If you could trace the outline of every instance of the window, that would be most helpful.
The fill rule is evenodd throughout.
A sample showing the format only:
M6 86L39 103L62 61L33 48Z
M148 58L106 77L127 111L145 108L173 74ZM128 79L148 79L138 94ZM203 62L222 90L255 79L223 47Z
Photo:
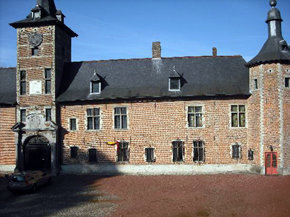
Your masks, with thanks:
M251 149L249 149L248 152L248 160L254 160L254 151Z
M180 85L181 87L180 82L180 78L178 78L174 77L176 78L169 78L169 91L180 91Z
M231 126L234 127L245 127L246 122L245 109L245 105L232 105L231 108Z
M45 108L46 117L46 121L51 121L51 108L47 108L46 110Z
M254 90L257 90L258 88L258 79L254 79Z
M69 122L70 126L70 130L72 131L76 131L77 130L77 126L76 119L74 118L72 118L69 120L70 124Z
M202 116L202 106L191 106L189 107L188 108L188 126L191 127L203 127L202 118L203 114Z
M289 84L289 82L290 78L288 77L286 77L285 80L285 87L288 88L290 87Z
M87 130L99 130L100 128L100 109L98 108L94 108L92 109L87 109Z
M154 152L154 148L145 148L146 163L147 162L155 162Z
M78 154L78 147L74 146L75 147L70 147L70 152L71 158L77 158Z
M20 109L20 122L26 122L26 109Z
M50 94L51 92L51 69L45 69L45 94Z
M184 151L184 143L181 141L174 141L173 143L172 141L173 155L173 162L179 162L183 161Z
M198 162L204 162L205 158L204 143L203 141L193 141L193 161Z
M127 129L127 108L125 107L118 107L114 109L114 125L115 129Z
M129 149L128 145L129 146L128 142L120 141L122 142L117 143L117 154L118 162L125 162L129 161Z
M94 163L92 162L97 162L97 150L94 148L92 148L88 150L89 154L89 162Z
M39 54L39 50L36 46L36 48L32 48L32 56L38 56Z
M101 82L99 81L91 81L91 93L96 94L100 94L101 90Z
M22 71L24 70L20 71L20 95L25 95L26 93L26 71Z
M237 144L232 145L232 157L233 159L237 159L241 158L241 146L240 145L236 143Z

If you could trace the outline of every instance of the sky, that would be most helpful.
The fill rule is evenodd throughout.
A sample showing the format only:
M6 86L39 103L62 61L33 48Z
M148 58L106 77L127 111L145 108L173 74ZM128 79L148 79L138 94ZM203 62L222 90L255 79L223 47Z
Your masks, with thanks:
M212 55L212 47L217 47L219 55L242 55L247 62L257 55L267 38L268 34L267 24L265 22L270 7L269 0L55 0L56 7L66 15L65 24L80 36L72 40L72 61L81 61L136 58L150 58L152 54L152 42L160 40L162 48L162 57L191 56ZM36 0L0 0L0 67L16 67L16 30L8 23L24 19L36 4ZM284 38L290 45L290 0L278 0L277 8L281 11L283 21L282 28Z

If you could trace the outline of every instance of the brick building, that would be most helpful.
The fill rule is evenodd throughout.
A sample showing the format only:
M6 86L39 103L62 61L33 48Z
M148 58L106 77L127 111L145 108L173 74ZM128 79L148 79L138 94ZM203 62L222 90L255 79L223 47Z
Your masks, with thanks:
M161 56L161 47L159 42L153 42L152 58L96 61L71 62L71 39L78 35L65 25L63 13L55 8L54 0L39 0L26 19L9 24L17 30L17 68L0 68L0 170L23 169L50 169L55 173L61 170L69 172L123 173L132 174L184 174L234 172L243 172L267 174L290 174L290 89L289 85L290 73L290 47L283 38L281 30L282 18L274 0L270 1L271 8L266 21L269 29L269 35L265 44L257 56L247 63L241 56L218 56L215 48L212 56L165 58Z

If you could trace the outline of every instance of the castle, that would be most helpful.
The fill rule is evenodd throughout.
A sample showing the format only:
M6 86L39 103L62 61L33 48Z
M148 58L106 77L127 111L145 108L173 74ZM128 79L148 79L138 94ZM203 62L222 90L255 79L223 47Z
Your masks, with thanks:
M0 68L0 171L46 169L56 174L61 171L69 173L85 173L89 172L103 174L191 174L237 172L268 174L290 174L290 47L283 38L281 28L282 19L275 0L271 0L266 22L269 29L268 39L256 57L247 63L241 56L218 56L214 48L212 56L165 58L161 56L161 44L153 41L152 58L77 62L71 62L71 39L78 35L65 24L63 12L57 10L53 0L39 0L26 19L9 24L17 30L17 66L13 68Z

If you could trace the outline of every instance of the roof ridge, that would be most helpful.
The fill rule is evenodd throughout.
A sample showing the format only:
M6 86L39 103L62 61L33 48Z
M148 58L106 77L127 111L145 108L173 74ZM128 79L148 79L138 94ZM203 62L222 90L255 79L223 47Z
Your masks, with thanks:
M191 56L173 57L163 57L160 59L179 59L202 58L236 58L243 57L240 55L218 56L213 56L209 55L211 56ZM101 62L118 61L126 61L143 60L154 60L154 58L131 58L127 59L113 59L101 60L97 60L79 61L73 61L70 63L79 63L81 62L86 63Z
M0 67L0 69L16 69L16 67Z

